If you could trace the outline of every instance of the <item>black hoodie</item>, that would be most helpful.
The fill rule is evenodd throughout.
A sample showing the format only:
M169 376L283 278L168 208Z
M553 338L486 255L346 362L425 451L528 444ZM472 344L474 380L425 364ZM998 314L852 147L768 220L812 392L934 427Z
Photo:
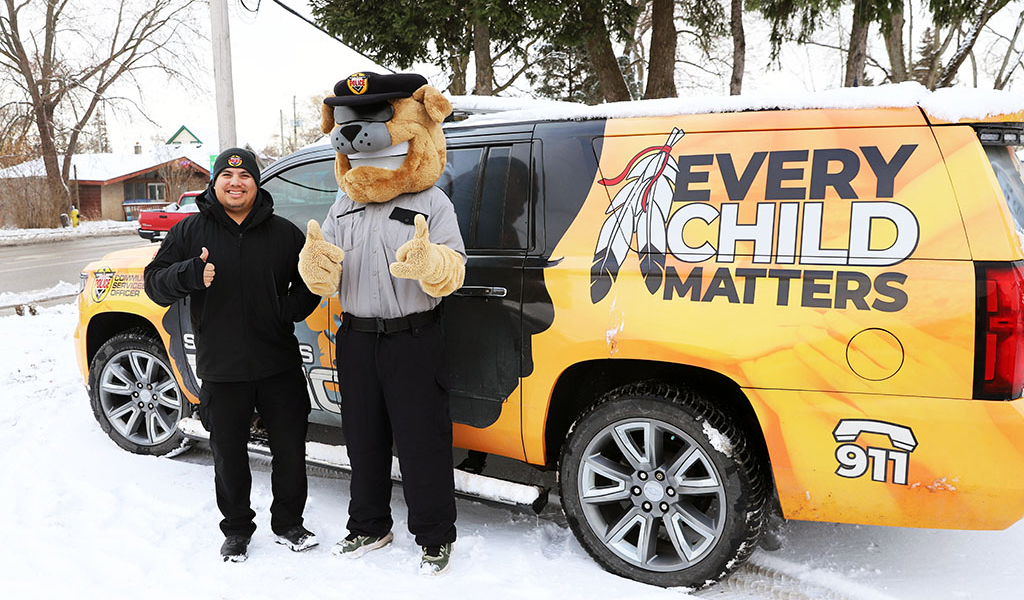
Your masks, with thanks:
M273 199L266 190L259 189L252 209L240 225L234 222L217 200L212 185L195 199L201 214L182 220L171 228L156 255L144 271L145 291L152 300L162 306L168 306L188 295L191 300L190 315L197 348L197 372L201 379L220 382L254 381L300 366L301 360L293 323L304 320L318 305L320 298L309 291L297 272L298 254L304 243L304 234L288 220L273 214ZM203 284L204 263L199 257L204 246L209 252L207 261L215 266L214 280L208 289Z

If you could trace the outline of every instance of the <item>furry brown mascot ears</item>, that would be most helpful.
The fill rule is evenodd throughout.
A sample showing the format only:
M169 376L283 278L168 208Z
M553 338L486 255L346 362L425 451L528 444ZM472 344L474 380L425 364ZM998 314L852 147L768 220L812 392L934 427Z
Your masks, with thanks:
M393 116L385 123L392 147L408 142L408 151L401 165L393 169L367 165L353 167L347 155L340 152L336 153L335 174L339 187L352 199L361 203L385 202L401 194L422 191L434 185L442 174L446 160L446 144L441 124L452 111L450 102L436 89L424 84L413 92L411 97L386 100L393 109ZM323 104L321 130L328 135L334 133L343 126L336 123L335 106ZM364 124L359 121L345 121L344 128Z

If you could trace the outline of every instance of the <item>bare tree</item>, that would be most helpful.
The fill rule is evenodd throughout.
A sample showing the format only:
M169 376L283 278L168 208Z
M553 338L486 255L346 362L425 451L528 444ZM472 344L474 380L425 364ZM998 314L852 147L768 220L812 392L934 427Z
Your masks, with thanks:
M158 169L157 173L160 179L164 182L166 191L166 202L175 202L182 192L189 190L203 187L206 179L204 172L188 158L181 156L176 156L165 163ZM168 154L179 154L181 150L168 147Z
M35 226L55 226L59 221L59 213L66 209L70 200L68 185L71 157L75 153L79 137L102 103L116 103L127 99L115 97L112 86L121 81L139 86L136 76L147 70L158 70L173 78L188 80L189 42L200 35L192 25L190 8L197 0L111 0L99 4L86 1L75 3L70 0L3 0L4 11L0 16L0 68L16 74L15 80L31 110L49 188L60 191L52 197L40 197L38 202L51 203L50 210L42 210L44 221Z
M941 71L936 87L946 87L951 86L960 67L967 58L977 40L979 35L983 28L993 16L1008 4L1009 0L985 0L973 14L968 15L965 19L968 28L956 51Z
M1024 69L1024 52L1017 50L1016 44L1024 28L1024 11L1022 11L1018 17L1016 27L1012 37L1008 38L999 34L997 36L1008 42L1008 46L1001 62L1000 67L995 77L994 85L994 89L1004 89L1018 68Z

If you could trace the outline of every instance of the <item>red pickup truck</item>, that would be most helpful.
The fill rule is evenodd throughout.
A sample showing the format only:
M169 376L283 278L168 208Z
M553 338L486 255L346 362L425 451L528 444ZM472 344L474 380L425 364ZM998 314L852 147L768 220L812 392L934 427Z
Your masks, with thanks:
M139 215L139 227L138 234L143 238L155 242L161 241L174 224L187 217L198 212L198 207L195 201L195 197L200 194L202 190L185 191L176 202L158 210L142 210Z

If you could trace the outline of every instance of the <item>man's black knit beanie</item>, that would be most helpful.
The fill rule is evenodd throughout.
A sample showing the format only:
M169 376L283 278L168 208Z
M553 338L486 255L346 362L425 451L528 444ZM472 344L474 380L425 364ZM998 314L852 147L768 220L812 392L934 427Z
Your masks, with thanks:
M215 160L211 177L211 182L214 182L220 173L227 168L242 168L250 174L258 187L260 184L260 169L255 157L250 151L240 148L229 148L221 153Z

